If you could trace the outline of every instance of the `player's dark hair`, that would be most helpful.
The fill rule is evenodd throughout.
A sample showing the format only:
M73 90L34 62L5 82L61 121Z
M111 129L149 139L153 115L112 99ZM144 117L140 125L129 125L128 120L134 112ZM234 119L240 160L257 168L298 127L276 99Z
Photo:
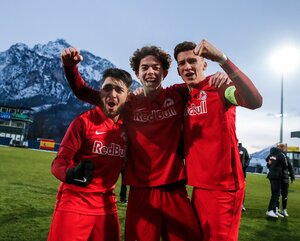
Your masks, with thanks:
M108 68L103 72L103 76L102 78L104 81L107 77L111 77L120 80L125 84L127 88L131 88L130 87L132 83L132 78L130 74L126 71L122 69L116 68Z
M162 64L162 66L164 70L168 70L170 68L171 62L171 56L166 52L159 47L155 46L145 46L141 48L140 48L135 51L130 59L130 65L132 69L135 73L138 73L139 68L141 60L147 56L151 55L158 59Z
M174 57L177 62L177 57L180 52L183 52L193 50L195 49L196 45L194 42L186 41L183 42L178 44L177 44L174 49Z

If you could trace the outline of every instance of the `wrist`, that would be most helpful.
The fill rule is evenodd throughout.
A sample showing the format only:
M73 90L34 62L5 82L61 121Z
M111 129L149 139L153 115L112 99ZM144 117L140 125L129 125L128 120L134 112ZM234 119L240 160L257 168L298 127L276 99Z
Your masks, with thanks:
M68 183L72 183L73 178L74 174L73 175L74 171L74 168L68 168L66 172L65 182Z
M219 64L222 65L227 61L227 56L223 53L222 52L222 56L218 61Z

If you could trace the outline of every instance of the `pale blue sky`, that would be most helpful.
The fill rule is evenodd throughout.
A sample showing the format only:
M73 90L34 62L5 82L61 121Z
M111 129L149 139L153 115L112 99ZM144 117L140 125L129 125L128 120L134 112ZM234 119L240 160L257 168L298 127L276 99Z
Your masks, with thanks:
M251 152L255 151L278 142L280 119L272 117L272 114L278 114L280 110L280 75L269 67L268 60L273 51L280 46L290 42L300 48L300 0L212 0L208 1L196 0L189 1L175 0L112 0L108 1L96 0L28 0L24 1L10 0L0 0L0 52L7 50L12 45L21 41L31 47L38 43L45 44L50 41L62 38L75 47L87 50L98 56L106 58L117 66L129 70L129 58L135 49L147 44L152 44L160 46L172 55L174 46L181 41L188 40L198 42L205 37L222 51L251 78L264 97L263 107L254 111L238 108L237 117L237 131L238 137ZM290 138L290 132L300 130L300 79L300 66L293 74L284 76L284 112L288 115L284 120L284 141L291 145L300 146L300 139ZM181 82L176 70L175 60L163 86ZM207 75L221 69L217 64L209 62Z

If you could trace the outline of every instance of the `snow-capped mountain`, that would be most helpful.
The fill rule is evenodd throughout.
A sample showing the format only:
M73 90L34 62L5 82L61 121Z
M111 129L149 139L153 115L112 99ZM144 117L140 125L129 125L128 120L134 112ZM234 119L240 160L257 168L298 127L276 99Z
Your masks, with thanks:
M60 58L61 52L64 48L72 46L63 39L59 39L55 41L51 41L44 45L39 43L32 48L23 43L18 43L13 45L7 50L0 53L0 103L17 106L30 107L35 111L35 121L29 135L32 138L42 137L60 140L63 135L66 128L74 117L91 106L76 99L72 93L65 78ZM102 74L104 70L116 66L108 60L94 55L87 51L81 49L81 54L84 59L79 65L79 71L90 86L97 88L101 85ZM135 80L131 88L133 89L141 85ZM42 130L37 133L37 129Z

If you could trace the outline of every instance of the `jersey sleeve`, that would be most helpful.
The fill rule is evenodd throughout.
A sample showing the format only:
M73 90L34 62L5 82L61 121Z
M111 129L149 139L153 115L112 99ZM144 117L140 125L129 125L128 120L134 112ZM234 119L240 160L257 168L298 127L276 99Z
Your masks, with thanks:
M93 105L99 106L100 104L100 91L98 90L92 89L83 79L81 75L78 70L77 66L72 67L68 67L64 66L64 69L67 80L70 87L72 91L77 98L81 100L89 103Z
M188 100L188 96L189 92L187 85L184 83L180 84L176 84L172 85L169 87L168 88L177 92L178 94L179 92L179 94L185 102Z
M262 103L262 96L249 78L236 66L228 59L227 60L223 65L220 65L227 74L232 81L236 90L231 87L230 88L234 95L234 99L236 100L236 105L242 106L251 109L255 109L261 107Z
M62 141L56 157L52 162L51 171L54 176L61 181L65 181L66 174L67 168L72 167L73 159L74 155L77 153L81 146L83 139L84 139L85 127L83 120L81 118L77 117L70 125L68 128L66 133Z

